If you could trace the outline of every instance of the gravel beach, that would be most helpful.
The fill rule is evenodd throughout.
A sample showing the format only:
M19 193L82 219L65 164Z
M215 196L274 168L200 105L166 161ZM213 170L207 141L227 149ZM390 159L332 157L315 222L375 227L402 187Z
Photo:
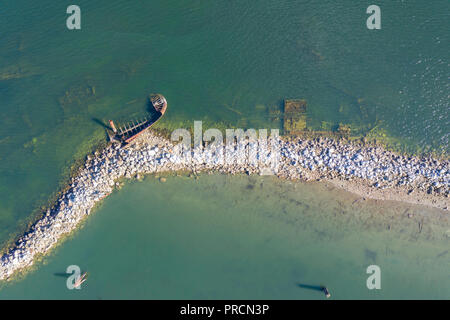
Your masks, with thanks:
M281 178L308 181L325 181L365 197L370 198L402 201L436 207L448 211L450 187L450 168L448 160L404 156L388 151L381 147L362 145L329 138L306 139L300 138L282 138L275 143L277 150L271 150L263 155L254 153L251 143L243 141L240 146L227 146L226 154L234 161L220 161L221 148L210 145L207 151L188 153L191 157L187 162L173 142L149 130L133 145L125 149L116 144L112 144L94 155L88 156L84 165L72 179L69 187L59 197L54 206L46 211L43 215L0 259L0 280L8 280L18 271L31 266L37 257L45 254L54 247L61 238L75 229L85 217L91 213L96 204L120 186L119 179L124 178L138 178L143 175L177 171L190 171L195 175L200 172L218 172L230 174L274 174ZM269 157L276 153L280 155L276 170L269 165Z

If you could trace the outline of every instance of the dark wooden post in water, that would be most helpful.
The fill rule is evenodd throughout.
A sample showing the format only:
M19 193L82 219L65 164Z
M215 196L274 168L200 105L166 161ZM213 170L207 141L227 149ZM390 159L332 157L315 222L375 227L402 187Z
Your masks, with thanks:
M167 108L167 102L164 96L160 94L150 94L149 97L150 102L153 107L155 111L154 115L150 118L136 123L133 120L127 129L127 125L118 129L115 127L114 122L110 119L110 125L112 129L114 134L112 135L108 133L109 137L112 142L118 142L125 146L126 146L154 124L163 116Z

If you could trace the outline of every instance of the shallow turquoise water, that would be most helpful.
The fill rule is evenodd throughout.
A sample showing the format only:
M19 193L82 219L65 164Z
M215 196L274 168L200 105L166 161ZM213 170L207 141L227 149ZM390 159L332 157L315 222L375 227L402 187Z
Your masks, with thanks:
M146 93L161 92L167 97L170 105L161 125L176 127L178 122L198 120L221 121L234 126L264 128L280 127L280 123L269 118L269 109L280 107L283 98L307 98L309 122L317 126L323 121L335 124L341 122L357 125L372 125L379 122L391 135L401 138L406 145L448 150L449 122L448 104L449 38L448 1L440 0L425 5L420 1L378 1L382 11L382 31L368 31L365 26L367 2L341 1L218 1L151 1L141 2L119 1L77 1L82 11L82 31L68 31L65 26L67 4L46 0L36 3L20 0L4 3L0 12L0 104L0 244L22 232L67 175L67 168L91 150L91 146L105 139L103 128L97 123L111 118L121 122L144 114Z
M399 299L436 298L442 299L450 297L450 286L448 250L450 239L445 234L449 228L448 217L435 210L395 203L385 203L373 201L355 202L358 197L319 185L294 184L261 177L232 177L214 175L202 176L197 180L184 177L169 177L165 184L150 176L143 182L133 182L107 199L98 211L88 219L84 227L26 277L1 289L0 298L78 298L101 299L115 298L184 299L323 299L323 293L301 288L297 284L317 285L326 284L336 299L395 298ZM67 290L63 272L73 263L89 273L88 280L81 290ZM373 263L381 267L381 290L369 291L366 286L366 268ZM417 221L423 221L424 229L418 233ZM407 218L406 211L416 217Z

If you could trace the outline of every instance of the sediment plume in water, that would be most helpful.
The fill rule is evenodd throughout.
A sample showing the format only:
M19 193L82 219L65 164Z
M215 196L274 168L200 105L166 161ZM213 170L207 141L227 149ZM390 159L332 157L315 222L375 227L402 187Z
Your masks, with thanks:
M234 161L221 161L222 147L211 145L202 152L189 152L189 162L180 150L180 145L176 146L169 140L152 132L146 132L135 144L127 148L123 148L116 144L110 145L93 157L88 157L84 165L72 179L70 186L61 194L52 208L47 210L44 216L33 225L0 259L0 280L10 279L15 273L33 265L36 258L49 252L61 238L75 229L85 217L90 214L97 203L110 194L119 186L118 179L138 177L142 175L173 171L192 171L195 175L199 172L212 171L230 174L263 174L272 173L281 178L307 181L323 180L365 197L380 199L397 200L436 207L448 211L449 199L450 166L448 160L404 156L386 150L381 147L357 145L327 138L309 139L296 138L279 140L272 145L270 139L266 148L278 148L266 153L252 155L254 149L249 141L242 141L240 146L227 146L226 153ZM268 165L269 157L276 152L280 155L276 170ZM257 159L256 163L248 159Z

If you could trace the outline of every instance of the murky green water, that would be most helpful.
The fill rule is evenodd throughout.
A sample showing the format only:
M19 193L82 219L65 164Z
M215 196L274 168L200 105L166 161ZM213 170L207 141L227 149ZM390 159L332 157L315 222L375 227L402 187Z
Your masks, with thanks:
M271 178L212 176L202 176L197 180L184 177L170 177L165 184L150 176L143 182L133 182L106 200L99 210L88 219L84 227L25 278L0 290L0 298L79 298L102 299L114 298L237 299L322 299L324 294L315 290L299 288L299 284L315 285L326 284L336 299L356 298L448 298L450 294L450 263L448 250L450 239L445 233L450 227L447 217L438 211L401 204L359 200L356 196L320 185L283 182ZM70 264L89 272L89 278L81 290L67 290L65 277L61 275ZM366 268L373 263L381 267L381 290L368 290L366 286ZM419 221L424 225L419 233Z
M182 1L76 1L82 12L82 31L68 31L65 26L67 4L44 0L37 3L20 0L4 3L0 12L0 181L0 244L4 243L24 230L39 206L47 202L76 159L82 158L95 144L104 139L104 129L97 123L111 118L123 121L145 114L145 97L148 92L162 92L170 103L162 125L176 127L179 122L202 120L244 127L279 127L280 123L269 118L269 110L279 108L283 98L305 98L308 102L308 114L311 125L319 126L324 122L334 124L342 122L358 126L368 126L378 123L406 145L448 150L449 124L448 102L449 38L448 1L441 0L426 4L420 1L378 1L382 11L382 31L368 31L365 26L367 2L335 1Z

